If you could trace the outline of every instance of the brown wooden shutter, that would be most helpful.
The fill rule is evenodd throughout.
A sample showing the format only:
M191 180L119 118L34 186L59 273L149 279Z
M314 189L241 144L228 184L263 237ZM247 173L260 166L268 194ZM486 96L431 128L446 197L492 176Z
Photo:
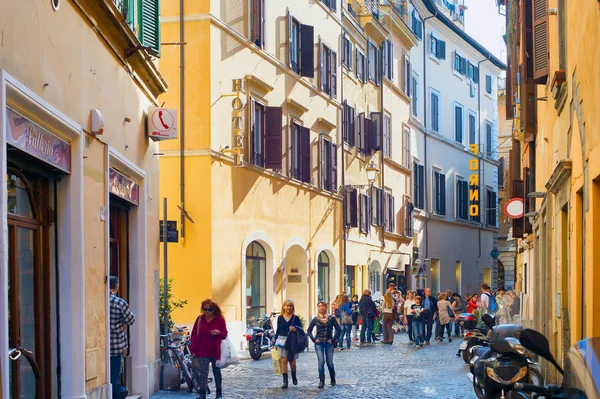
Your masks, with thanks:
M512 84L513 86L512 71L512 63L513 61L509 58L507 63L507 67L505 89L505 98L506 116L507 120L512 120L514 117L514 108L513 91Z
M300 75L306 77L314 78L314 27L309 25L300 25Z
M283 130L282 111L282 107L266 107L265 112L265 169L282 169L282 134Z
M252 14L251 23L251 41L254 42L259 38L260 23L259 0L251 0L251 10Z
M378 151L382 149L383 139L382 135L383 133L383 120L381 112L372 112L370 116L371 116L371 136L372 134L371 143L371 150Z
M330 147L331 151L331 165L330 174L331 190L329 190L333 193L337 193L337 145L332 143L331 143Z
M330 90L330 94L332 98L336 98L337 94L337 53L333 51L330 51L330 67L329 74L330 84L329 82Z
M300 137L300 164L301 181L307 183L311 184L310 161L311 161L310 146L310 129L306 127L299 127Z
M385 192L383 200L383 222L384 230L386 231L390 231L390 229L389 222L390 224L389 215L389 194Z
M356 189L354 189L349 192L350 196L349 195L350 209L350 214L349 223L351 227L358 227L358 193Z
M524 69L521 70L521 83L533 81L534 77L533 56L534 49L533 46L533 7L532 0L521 0L523 21L523 34L525 42L524 54L522 51L522 57L524 64Z
M528 195L531 191L531 187L530 182L531 184L530 168L526 167L523 168L523 172L524 190L523 192L524 210L525 215L531 211ZM528 217L524 217L524 234L531 234L533 231L532 226L530 222Z
M524 198L524 184L523 180L517 179L512 180L512 194L513 192L512 198ZM513 238L522 238L524 233L524 218L522 217L517 219L513 219Z
M524 140L526 143L534 140L536 131L536 83L525 83L521 85L521 97L520 101L521 109L521 126L524 133Z
M259 0L260 4L259 5L259 17L260 15L259 23L260 45L261 48L264 48L265 36L265 0Z
M548 39L548 17L547 12L548 8L548 4L547 0L531 0L533 3L533 59L534 79L539 84L545 83L549 72Z

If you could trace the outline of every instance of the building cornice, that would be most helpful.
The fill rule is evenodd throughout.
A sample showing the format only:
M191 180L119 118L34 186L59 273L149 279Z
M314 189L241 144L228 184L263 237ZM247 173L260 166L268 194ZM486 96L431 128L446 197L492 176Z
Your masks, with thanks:
M558 162L554 169L545 186L548 190L555 194L559 192L563 185L568 179L571 175L572 167L572 160L563 159Z

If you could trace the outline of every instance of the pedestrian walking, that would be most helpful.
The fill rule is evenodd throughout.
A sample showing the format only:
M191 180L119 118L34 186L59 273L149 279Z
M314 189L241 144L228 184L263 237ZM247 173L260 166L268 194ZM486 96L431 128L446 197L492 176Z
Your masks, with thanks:
M209 370L211 364L216 388L216 399L221 399L222 395L222 377L220 369L216 366L216 362L221 356L221 341L227 338L228 333L224 317L218 304L211 299L205 299L201 305L201 314L196 320L190 338L190 350L194 358L194 367L199 371L200 377L200 395L197 399L206 399L206 394Z
M454 331L454 336L459 337L461 332L463 328L458 321L458 318L461 313L467 312L467 302L457 293L452 293L452 310L455 316Z
M382 305L383 319L383 338L382 343L392 345L394 337L394 332L392 328L395 318L395 306L391 291L387 291L384 296L384 300Z
M415 304L411 305L412 312L412 316L413 330L415 346L418 348L422 347L425 340L425 310L422 305L422 301L420 296L415 296Z
M329 372L332 387L336 385L335 372L333 361L334 347L334 343L338 338L340 334L340 326L334 316L328 314L327 309L327 303L323 302L317 303L318 314L312 319L307 331L309 338L315 343L315 351L317 355L318 363L319 383L318 388L324 388L325 380L325 375L324 366L326 361ZM316 334L313 335L313 329L316 329Z
M471 313L478 308L478 296L477 294L473 294L468 302L467 308L469 313Z
M342 295L342 304L340 309L341 315L341 333L339 341L340 350L344 350L344 337L346 337L347 348L349 351L351 344L351 333L353 325L353 319L354 311L353 306L349 300L348 295Z
M358 329L360 316L359 305L359 300L358 295L354 294L352 297L351 304L353 311L352 318L353 322L352 331L352 340L354 341L358 341Z
M425 297L422 301L422 305L424 309L424 321L426 330L425 335L425 343L429 346L432 333L433 321L437 318L437 301L435 297L431 295L431 289L426 287L425 292Z
M128 347L127 330L127 326L135 324L135 315L131 312L129 304L123 299L117 296L119 288L119 278L115 276L110 276L109 281L109 285L110 295L109 299L110 307L110 379L112 386L113 399L125 399L128 395L128 391L121 383L121 377L123 360L123 356Z
M444 336L444 330L446 330L448 335L448 341L452 343L451 332L451 322L453 314L451 308L451 304L446 299L446 295L447 294L443 293L438 296L438 304L437 302L438 310L438 317L440 325L440 342L443 342Z
M282 389L288 389L288 363L290 364L292 380L293 385L297 385L298 383L296 372L296 361L298 357L298 354L289 354L290 356L288 359L288 352L285 346L286 339L290 332L296 332L296 326L302 326L300 319L295 313L295 306L292 300L289 299L283 302L280 316L277 319L277 327L275 337L277 349L279 353L283 382Z
M371 297L371 290L365 289L361 298L359 306L362 319L363 322L360 334L360 343L365 344L366 342L371 343L373 342L373 335L372 333L374 321L377 316L377 307Z
M407 325L408 331L409 342L412 343L414 342L413 319L413 311L412 307L415 303L415 296L414 291L407 291L407 298L404 304L404 316L405 324Z

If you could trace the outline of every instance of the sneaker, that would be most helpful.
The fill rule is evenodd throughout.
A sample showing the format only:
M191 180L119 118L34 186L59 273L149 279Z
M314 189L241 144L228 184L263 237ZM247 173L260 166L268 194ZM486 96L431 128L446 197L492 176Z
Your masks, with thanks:
M452 340L449 336L448 341L448 342L452 342Z
M419 344L416 344L415 347L418 348L420 347Z

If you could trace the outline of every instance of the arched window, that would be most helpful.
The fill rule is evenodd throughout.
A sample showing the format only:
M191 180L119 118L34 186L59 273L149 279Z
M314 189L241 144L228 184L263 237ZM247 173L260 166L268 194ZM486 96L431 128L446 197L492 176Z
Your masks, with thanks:
M376 263L371 263L369 266L369 286L372 292L372 294L374 294L381 291L381 277L379 264L375 262Z
M329 256L324 252L320 252L318 259L318 272L317 293L317 297L318 301L324 301L329 303L330 299L330 269Z
M247 325L251 325L252 318L260 318L266 311L266 253L263 247L258 242L254 241L247 247L246 254L246 306L247 310L246 315Z

